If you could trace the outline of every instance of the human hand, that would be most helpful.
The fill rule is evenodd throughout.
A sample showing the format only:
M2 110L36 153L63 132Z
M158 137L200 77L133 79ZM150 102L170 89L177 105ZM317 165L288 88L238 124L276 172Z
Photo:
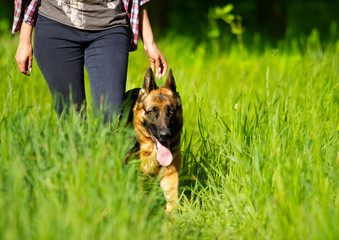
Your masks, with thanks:
M30 42L24 42L20 41L15 55L15 60L16 60L19 71L28 76L30 76L30 72L32 71L33 51L33 50L32 46Z
M20 35L20 39L15 58L18 67L20 71L21 72L26 75L29 76L32 69L33 54L33 50L31 42L33 27L33 26L23 22L21 26Z
M145 52L149 59L151 64L151 68L153 73L156 67L156 78L160 79L161 78L165 76L168 68L167 63L165 58L158 48L154 42L150 45L144 44L144 48Z

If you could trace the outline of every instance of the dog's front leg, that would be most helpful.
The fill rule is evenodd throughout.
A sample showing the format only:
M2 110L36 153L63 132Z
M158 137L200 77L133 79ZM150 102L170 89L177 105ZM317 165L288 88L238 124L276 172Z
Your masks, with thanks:
M177 202L178 198L178 194L179 176L178 171L180 170L173 164L171 164L163 170L163 171L160 178L160 186L161 186L165 196L167 200L166 210L166 214L172 212Z

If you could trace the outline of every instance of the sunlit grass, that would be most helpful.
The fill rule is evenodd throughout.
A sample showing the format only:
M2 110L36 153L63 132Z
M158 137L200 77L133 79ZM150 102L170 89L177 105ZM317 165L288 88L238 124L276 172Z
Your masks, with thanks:
M93 117L89 105L87 118L83 119L73 113L65 120L57 120L47 86L35 63L31 78L19 74L13 61L18 38L2 37L0 47L0 168L0 228L1 238L8 239L234 239L339 239L339 209L339 146L338 142L339 90L339 42L334 42L322 45L313 40L297 45L288 39L276 49L267 48L264 52L247 50L243 55L238 53L236 45L229 47L229 51L215 55L210 53L206 44L194 45L188 39L168 38L161 41L159 45L173 71L182 100L184 113L184 127L182 141L183 169L181 173L180 202L177 213L167 217L164 212L165 201L156 181L146 185L139 172L137 160L125 165L122 161L131 144L132 131L120 128L115 124L104 126ZM140 87L143 76L148 66L148 61L140 46L139 52L130 53L127 88Z

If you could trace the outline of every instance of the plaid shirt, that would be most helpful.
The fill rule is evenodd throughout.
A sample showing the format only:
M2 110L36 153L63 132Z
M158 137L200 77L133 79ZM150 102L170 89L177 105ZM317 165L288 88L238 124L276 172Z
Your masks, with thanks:
M38 11L38 7L40 3L40 0L14 0L15 5L14 20L13 19L12 33L15 34L20 30L22 22L24 22L30 25L34 26L36 21ZM132 34L130 46L130 51L133 51L137 49L138 38L139 34L139 6L140 6L148 2L150 0L122 0L123 4L125 8L128 13Z

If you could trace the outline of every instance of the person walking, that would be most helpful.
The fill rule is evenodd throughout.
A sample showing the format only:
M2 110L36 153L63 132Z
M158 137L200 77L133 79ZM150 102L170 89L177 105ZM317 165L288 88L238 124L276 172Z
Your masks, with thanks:
M18 46L15 57L20 72L29 76L32 71L33 52L32 41L32 32L35 25L34 44L34 55L41 71L47 83L55 104L55 110L59 116L73 104L78 112L85 104L84 65L88 74L92 95L93 107L96 112L102 107L105 115L105 122L111 119L114 111L118 110L122 104L125 91L129 51L137 50L138 36L142 39L145 52L149 59L152 70L156 72L156 77L161 78L165 76L168 67L164 56L155 44L151 27L148 16L146 4L149 0L15 0L15 10L12 31L13 35L20 32Z

